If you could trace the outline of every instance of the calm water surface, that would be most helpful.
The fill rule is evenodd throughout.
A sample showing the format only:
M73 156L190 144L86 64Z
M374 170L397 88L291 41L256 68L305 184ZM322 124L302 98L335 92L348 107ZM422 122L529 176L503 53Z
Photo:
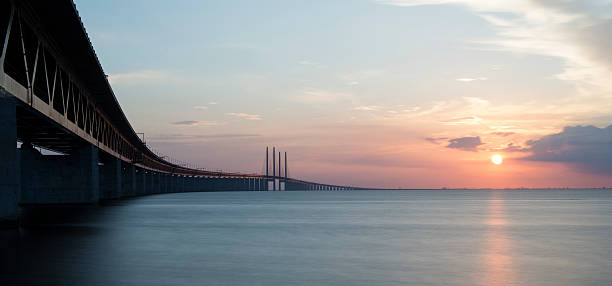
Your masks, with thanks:
M608 190L468 191L394 191L194 193L159 195L123 201L111 206L91 207L38 208L26 210L26 225L18 230L0 230L1 285L556 285L612 285L612 191Z

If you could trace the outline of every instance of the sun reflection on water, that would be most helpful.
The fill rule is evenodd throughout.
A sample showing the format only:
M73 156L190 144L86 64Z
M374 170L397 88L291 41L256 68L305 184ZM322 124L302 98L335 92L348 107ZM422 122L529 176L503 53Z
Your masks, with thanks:
M485 235L484 253L482 264L483 266L482 285L494 285L498 286L511 285L517 285L516 273L512 258L512 242L507 233L507 229L508 223L506 219L505 203L502 192L493 191L489 200L488 200L486 225L487 229Z

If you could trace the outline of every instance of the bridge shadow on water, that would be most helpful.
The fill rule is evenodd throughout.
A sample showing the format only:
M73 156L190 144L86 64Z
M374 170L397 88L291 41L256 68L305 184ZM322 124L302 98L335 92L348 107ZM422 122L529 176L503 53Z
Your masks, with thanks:
M104 256L100 252L112 245L100 245L92 248L92 245L100 242L99 238L107 236L109 230L104 227L106 219L104 214L114 206L122 204L122 202L110 202L102 205L71 205L49 206L32 206L22 208L21 219L18 227L11 226L0 228L0 285L92 285L92 278L98 277L93 281L104 281L103 277L99 277L93 263L86 263Z

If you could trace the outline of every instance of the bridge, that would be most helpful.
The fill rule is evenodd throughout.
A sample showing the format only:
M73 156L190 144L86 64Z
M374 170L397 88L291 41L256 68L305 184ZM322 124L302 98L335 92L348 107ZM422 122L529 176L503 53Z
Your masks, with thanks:
M176 192L223 191L318 190L348 190L354 187L320 184L287 177L285 156L285 174L281 174L280 152L277 172L274 158L272 175L266 167L266 174L248 174L206 171L172 163L152 151L138 136L124 114L101 66L74 4L71 0L0 0L0 219L15 220L20 205L53 204L94 204L100 201L152 194ZM43 152L43 148L54 153Z

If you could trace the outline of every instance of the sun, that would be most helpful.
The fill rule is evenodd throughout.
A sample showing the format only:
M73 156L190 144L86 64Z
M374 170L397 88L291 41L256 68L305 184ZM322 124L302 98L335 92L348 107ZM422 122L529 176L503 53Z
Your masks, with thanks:
M491 159L492 163L496 165L499 165L503 163L503 157L501 155L497 154L493 155L492 154Z

